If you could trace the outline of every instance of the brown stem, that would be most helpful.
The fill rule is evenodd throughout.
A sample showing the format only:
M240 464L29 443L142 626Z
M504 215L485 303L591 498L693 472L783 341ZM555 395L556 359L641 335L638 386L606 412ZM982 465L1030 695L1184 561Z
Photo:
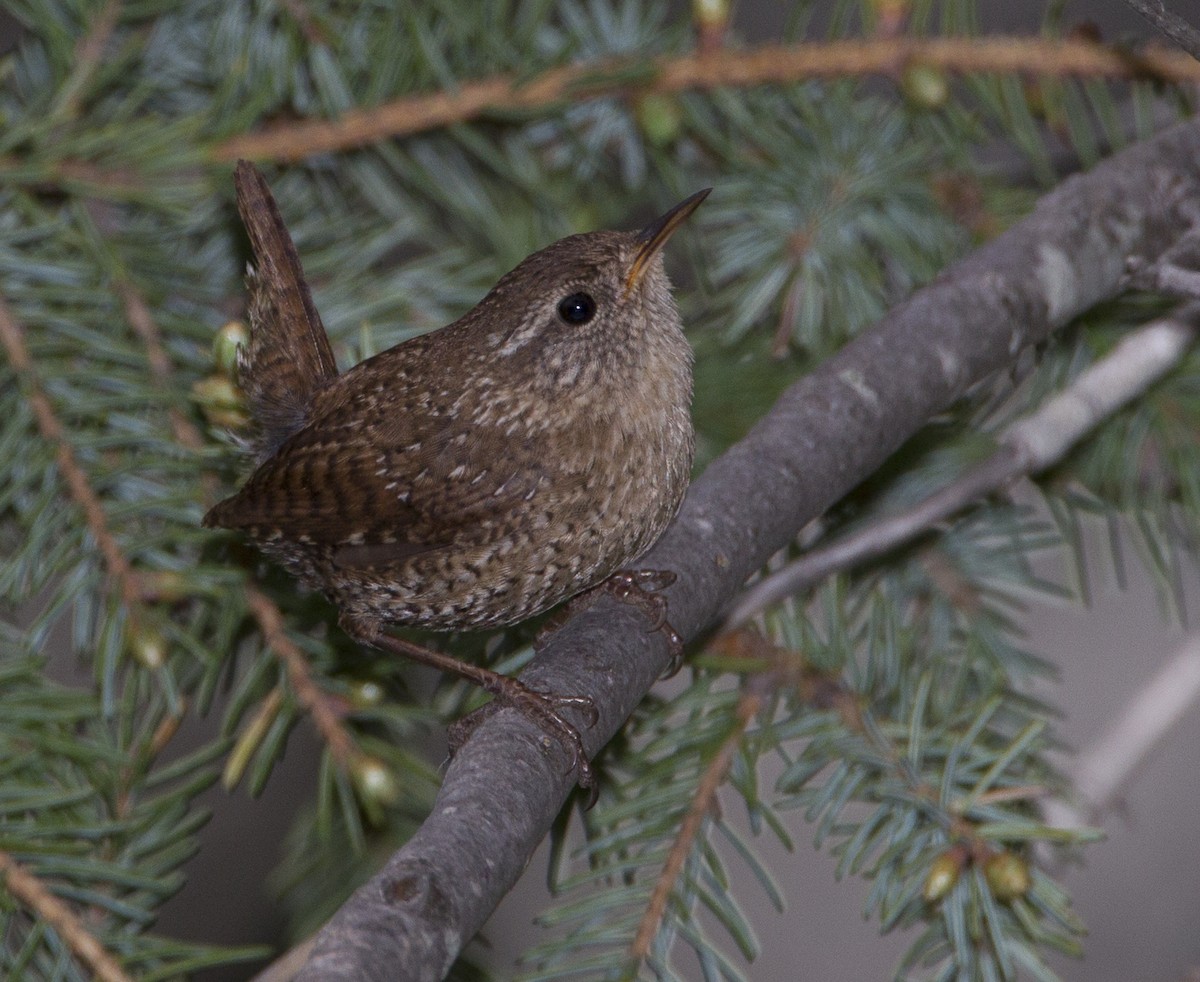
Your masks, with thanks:
M735 726L705 770L693 796L691 805L679 829L655 886L630 950L630 956L639 963L645 959L658 931L670 897L704 821L715 808L717 792L725 780L737 749L746 730L763 705L762 695L752 691L742 695L735 709Z
M317 19L301 0L281 0L281 5L296 23L310 45L328 46L330 42L326 31Z
M174 371L174 366L162 342L160 330L145 300L133 284L126 280L116 283L116 290L121 302L128 322L145 346L151 375L156 384L164 387L170 384ZM192 450L200 450L204 444L204 439L198 428L177 408L173 407L170 411L171 426L176 439L181 445Z
M246 593L247 603L268 645L284 663L290 683L300 705L309 713L318 731L328 746L335 762L346 769L361 754L351 735L334 709L330 699L313 680L306 657L284 630L282 613L274 602L255 587L248 585Z
M116 959L84 925L67 904L53 894L40 879L6 852L0 850L0 873L9 894L55 931L75 956L102 982L132 982L132 977L125 973Z
M96 189L122 196L135 193L144 187L144 178L131 168L96 164L89 161L67 158L42 162L34 166L31 173L31 162L24 156L3 154L0 158L0 175L9 183L20 183L38 187L58 188L71 185L82 186L85 192Z
M92 487L39 380L26 344L24 330L4 301L0 298L0 341L16 373L25 378L28 390L27 397L41 435L55 450L56 463L72 498L84 513L86 523L102 555L109 574L118 586L122 601L128 606L135 606L140 599L138 578L110 528L99 497Z
M60 92L57 107L54 114L73 118L81 111L80 94L101 62L107 45L117 24L122 8L121 0L109 0L96 15L86 35L76 44L71 75Z
M218 162L238 159L296 161L321 153L343 150L477 118L490 109L540 109L567 100L577 101L624 94L671 93L724 86L744 87L809 79L875 75L894 76L913 63L953 73L989 73L1068 77L1151 78L1174 82L1200 82L1200 65L1184 53L1151 44L1134 53L1082 39L1062 40L1017 37L961 38L896 37L763 46L746 50L723 49L656 59L614 59L554 67L529 80L503 75L466 83L454 89L411 96L370 108L350 110L335 119L317 119L275 124L257 132L235 136L214 147L211 154Z

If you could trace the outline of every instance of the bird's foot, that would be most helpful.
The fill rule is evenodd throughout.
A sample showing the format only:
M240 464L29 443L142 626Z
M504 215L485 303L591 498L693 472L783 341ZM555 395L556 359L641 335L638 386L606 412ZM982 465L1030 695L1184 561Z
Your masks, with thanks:
M573 615L589 607L603 594L610 594L620 601L636 607L652 622L650 632L661 631L666 639L670 658L662 677L669 678L678 672L683 663L684 649L682 639L667 619L668 601L659 593L674 583L677 577L674 572L666 570L618 570L599 585L573 598L543 625L534 642L534 651L540 651L556 631Z
M587 727L593 727L598 719L598 711L593 700L585 696L567 696L545 693L529 687L517 679L497 674L483 686L495 699L450 725L448 736L449 747L452 755L466 742L477 727L499 709L510 705L541 730L547 740L555 739L570 752L572 757L570 770L577 772L579 787L590 789L589 808L597 795L596 778L579 730L562 715L561 709L569 707L582 710Z
M658 631L664 635L668 646L669 656L668 664L661 677L670 678L678 672L683 663L684 649L682 638L668 621L668 602L661 592L676 581L676 573L666 570L620 570L615 573L598 588L610 593L620 601L631 605L643 612L652 622L651 632Z
M384 650L406 657L467 680L493 695L493 701L452 725L448 735L452 754L463 745L477 726L501 706L510 705L536 725L550 738L556 738L572 755L571 769L579 772L578 782L582 787L595 789L595 777L579 731L561 715L560 709L570 707L582 710L588 727L593 726L599 717L594 701L585 696L562 696L538 692L516 679L453 657L402 638L376 630L370 634L372 625L351 621L347 626L343 617L344 625L360 639Z

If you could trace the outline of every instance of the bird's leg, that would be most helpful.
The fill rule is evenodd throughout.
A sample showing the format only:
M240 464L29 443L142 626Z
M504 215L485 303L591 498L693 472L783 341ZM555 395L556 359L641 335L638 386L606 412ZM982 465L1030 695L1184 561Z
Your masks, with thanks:
M592 699L580 696L559 696L536 691L518 680L395 636L384 633L377 628L373 630L344 617L341 625L356 639L467 680L493 695L496 702L510 705L545 732L559 740L572 754L572 770L578 770L578 782L581 787L590 788L595 784L595 777L579 731L560 714L560 707L572 706L583 710L589 727L595 724L598 714ZM450 729L451 754L459 748L478 724L494 709L480 716L472 714Z
M543 626L534 642L534 650L540 650L568 618L589 607L603 594L610 594L620 601L634 606L648 617L652 623L650 631L661 631L667 641L670 659L662 677L669 678L678 672L683 663L684 649L682 639L667 619L668 603L660 592L676 581L676 573L666 570L618 570L597 586L574 597Z

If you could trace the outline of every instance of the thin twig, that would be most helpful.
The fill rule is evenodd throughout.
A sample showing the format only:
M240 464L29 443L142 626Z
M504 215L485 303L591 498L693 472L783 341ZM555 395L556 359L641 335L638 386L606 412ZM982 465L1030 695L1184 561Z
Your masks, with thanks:
M1178 15L1166 10L1163 0L1126 0L1127 4L1153 24L1157 29L1177 43L1195 59L1200 60L1200 30Z
M100 498L92 487L38 378L25 341L25 331L4 301L0 298L0 340L16 373L26 379L28 400L43 439L54 448L57 465L72 498L84 513L86 523L101 553L110 576L116 582L124 605L132 607L140 601L139 578L110 529Z
M65 188L82 191L85 195L97 189L116 195L130 195L144 189L145 178L129 167L100 165L88 161L68 158L34 162L25 156L0 154L0 174L7 184L26 184L37 187Z
M281 5L298 25L308 44L315 46L328 46L330 42L327 32L301 0L281 0Z
M161 331L140 291L129 280L120 280L114 285L128 322L144 344L152 380L161 388L170 389L175 371L173 363L162 341ZM197 452L203 449L205 441L200 431L176 405L169 408L170 425L176 441L183 447ZM216 495L218 485L216 475L207 471L200 476L206 499L211 501ZM148 586L143 576L143 596Z
M492 109L541 109L567 100L580 101L635 91L640 95L732 86L748 87L817 78L877 75L895 76L914 63L952 73L1024 74L1055 77L1151 78L1176 82L1200 82L1200 63L1171 48L1149 45L1135 53L1089 41L1012 37L974 38L931 38L899 37L763 46L746 50L724 49L657 59L634 58L586 62L552 68L527 81L510 74L466 83L454 89L411 96L370 108L350 110L335 119L279 123L257 132L236 136L216 146L211 155L220 162L238 159L294 161L330 151L343 150L477 118Z
M156 384L164 387L170 385L174 372L174 366L162 342L161 332L145 300L133 284L126 280L116 283L116 290L121 302L128 322L145 346L151 375ZM201 450L204 445L204 439L199 429L176 407L170 409L171 426L176 439L181 445L191 450Z
M274 602L255 587L248 586L246 592L247 603L268 645L283 662L287 670L290 683L299 703L310 715L318 731L327 744L336 763L346 769L360 754L356 744L326 695L313 680L304 654L284 630L282 613Z
M1113 806L1141 766L1200 699L1200 633L1187 638L1171 658L1150 680L1140 687L1111 724L1076 761L1073 784L1082 801L1079 809L1055 799L1046 803L1045 813L1048 824L1065 827L1097 823Z
M724 782L746 729L763 706L763 697L754 691L748 691L740 697L736 707L734 727L704 771L693 796L691 805L680 827L658 878L630 949L630 956L639 963L645 959L658 931L670 897L705 820L715 807L717 791Z
M724 623L727 630L741 625L769 605L812 586L830 574L850 568L894 550L988 494L1000 490L1020 476L1037 473L1057 463L1088 432L1145 391L1180 363L1190 348L1200 324L1200 305L1188 305L1166 318L1151 323L1128 335L1109 355L1087 369L1073 383L1039 409L1007 428L998 440L999 448L983 462L904 512L883 518L826 546L813 549L789 565L756 583L736 602Z
M1128 282L1134 288L1159 292L1175 297L1200 300L1200 271L1193 270L1168 262L1148 263L1133 257L1128 264L1129 273Z
M53 929L79 961L86 965L93 975L104 982L132 982L132 977L125 973L116 959L88 929L69 907L49 890L39 878L6 852L0 850L0 869L5 887L11 896L35 914L39 920Z
M122 0L109 0L95 16L86 35L76 44L70 77L60 90L55 109L51 111L52 116L76 117L80 109L80 95L102 61L105 49L119 20L122 7Z

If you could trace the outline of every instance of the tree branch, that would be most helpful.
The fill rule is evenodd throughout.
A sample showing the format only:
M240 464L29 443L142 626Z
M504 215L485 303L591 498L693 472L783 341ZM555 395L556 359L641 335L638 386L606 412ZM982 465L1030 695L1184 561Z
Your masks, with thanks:
M267 645L285 665L289 681L300 705L311 717L316 728L338 766L346 770L362 755L352 735L334 708L332 700L313 680L305 655L287 635L280 609L270 598L249 583L246 588L246 603L257 623Z
M748 589L728 614L722 628L732 631L769 605L811 587L833 573L843 571L890 552L987 495L1003 489L1020 476L1038 473L1058 463L1078 441L1176 367L1188 352L1200 327L1200 304L1191 304L1128 335L1111 353L1081 374L1072 384L1034 411L1007 428L999 437L999 448L988 458L902 513L884 516L853 533L813 549Z
M677 572L678 580L667 592L672 623L684 638L695 638L755 570L807 523L863 480L927 421L980 381L1093 305L1117 293L1130 254L1154 259L1189 227L1186 203L1200 197L1200 121L1193 120L1117 155L1088 174L1073 177L1042 199L1033 214L947 270L788 391L746 437L717 459L693 485L675 523L638 565ZM573 786L569 754L517 713L503 708L481 724L451 762L430 818L374 878L357 891L320 933L300 980L440 979L520 874ZM611 738L667 665L667 645L636 610L606 598L572 618L548 643L521 676L528 685L593 698L599 720L583 737L593 754Z
M1142 765L1200 699L1200 633L1186 638L1175 653L1133 696L1120 713L1085 753L1080 754L1074 770L1073 783L1081 801L1079 807L1054 799L1045 803L1044 812L1047 823L1062 827L1075 827L1098 822L1111 809L1123 790Z
M34 415L40 437L54 449L56 465L70 496L83 512L86 525L101 554L110 577L117 587L121 600L129 610L137 609L142 598L139 577L112 531L100 497L92 486L55 410L41 384L26 342L24 329L4 300L0 297L0 342L15 373L25 381L28 400Z
M1165 9L1164 0L1126 0L1127 4L1154 25L1157 29L1177 43L1195 59L1200 60L1200 31L1183 18Z
M75 48L75 57L70 76L60 90L54 106L50 112L52 118L63 116L74 119L81 109L80 100L81 95L94 76L103 59L105 51L119 20L123 5L120 0L108 0L96 14L86 34L80 39Z
M0 851L0 877L7 892L57 933L69 950L100 982L132 982L132 977L126 974L113 954L109 952L66 903L52 893L39 877L4 851Z
M1048 77L1118 77L1200 82L1200 64L1173 49L1148 45L1135 54L1088 40L1057 40L1021 37L963 38L901 37L763 46L746 50L726 49L655 59L643 58L585 62L551 68L526 81L510 74L466 83L452 90L414 95L374 107L350 110L336 118L282 123L225 140L211 151L215 160L229 162L237 159L293 161L479 118L491 109L543 109L556 103L630 94L669 93L726 86L748 87L817 78L881 75L896 76L913 63L953 73L1025 74Z

